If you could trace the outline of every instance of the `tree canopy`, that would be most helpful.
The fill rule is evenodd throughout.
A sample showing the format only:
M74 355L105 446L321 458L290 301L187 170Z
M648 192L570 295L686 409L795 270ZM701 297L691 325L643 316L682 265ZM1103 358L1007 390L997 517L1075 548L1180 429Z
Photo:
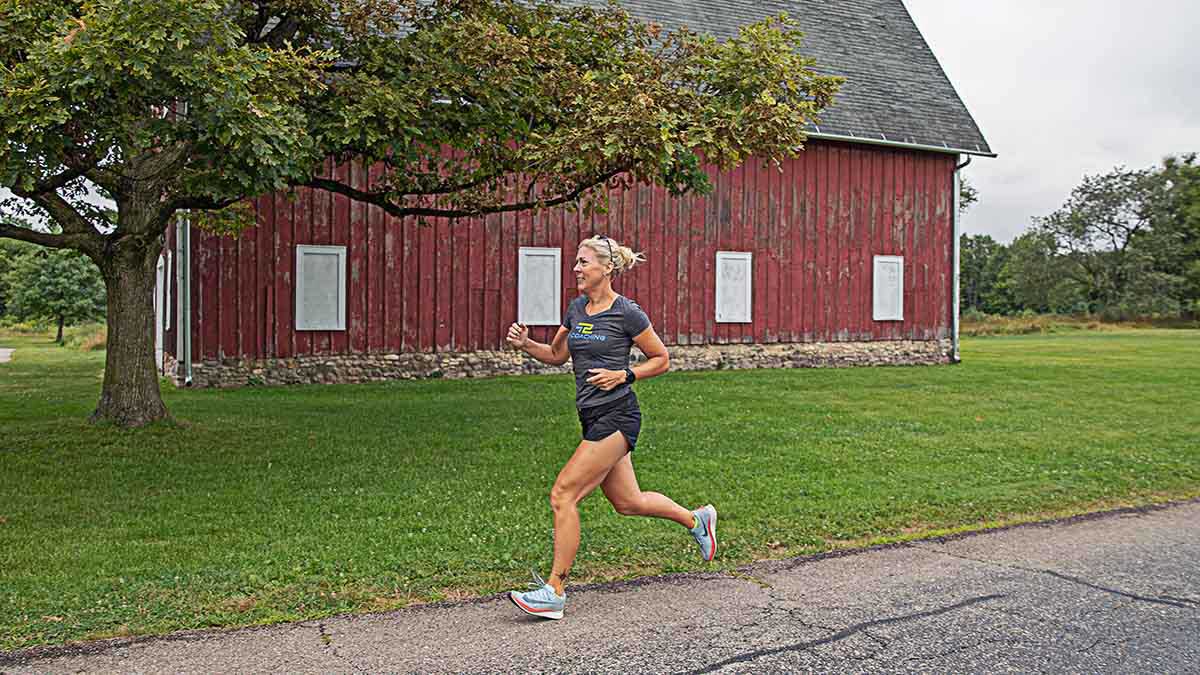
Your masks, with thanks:
M148 299L163 231L180 209L212 228L233 230L246 225L245 199L291 186L309 186L345 195L398 216L458 217L567 204L604 208L598 197L610 181L646 181L678 193L709 188L700 160L726 168L747 159L777 160L801 150L806 126L832 101L841 79L818 74L798 50L802 33L786 16L747 26L724 42L684 29L671 33L635 20L617 6L583 7L548 1L493 0L0 0L0 184L16 195L0 205L0 212L44 218L58 225L59 233L37 232L0 223L0 236L82 251L98 263L108 288L109 336L104 387L95 417L134 425L165 416L152 367L152 306ZM324 169L328 159L381 164L383 177L369 187L350 185ZM115 210L96 204L96 194L115 202Z

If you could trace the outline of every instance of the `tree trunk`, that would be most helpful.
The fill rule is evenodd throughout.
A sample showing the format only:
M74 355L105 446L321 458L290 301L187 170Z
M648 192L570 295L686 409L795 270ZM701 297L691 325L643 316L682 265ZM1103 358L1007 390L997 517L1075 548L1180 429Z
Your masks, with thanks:
M155 342L153 294L156 280L156 264L159 251L154 245L138 244L128 238L118 245L120 250L105 260L101 267L106 284L107 300L107 351L102 392L98 406L90 418L92 422L109 422L124 427L135 427L167 418L168 413L161 399L157 369L154 362Z
M59 315L57 325L57 336L55 342L60 345L64 344L63 343L63 337L65 318L63 315Z

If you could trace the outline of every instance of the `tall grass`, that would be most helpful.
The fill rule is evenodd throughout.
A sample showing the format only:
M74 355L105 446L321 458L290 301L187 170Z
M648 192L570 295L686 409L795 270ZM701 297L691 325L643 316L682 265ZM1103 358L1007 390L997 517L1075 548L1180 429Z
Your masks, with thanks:
M960 332L962 336L977 337L1011 335L1071 333L1081 331L1110 331L1134 329L1163 328L1195 329L1200 327L1200 321L1192 319L1151 317L1114 321L1108 320L1100 315L1088 315L1030 314L1011 316L992 315L978 312L967 312L961 317Z
M63 347L80 351L102 351L106 349L107 337L107 326L103 323L94 323L75 326L64 329Z

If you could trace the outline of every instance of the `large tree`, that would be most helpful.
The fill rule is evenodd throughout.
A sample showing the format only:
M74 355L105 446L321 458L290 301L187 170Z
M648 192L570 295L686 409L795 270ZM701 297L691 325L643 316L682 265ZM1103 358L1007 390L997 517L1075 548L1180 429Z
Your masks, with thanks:
M612 180L648 181L678 192L709 189L699 158L727 169L753 155L774 161L800 150L804 129L832 99L841 80L817 75L799 51L800 32L785 18L757 23L724 42L683 30L667 35L614 7L589 8L513 0L0 0L0 184L17 195L5 208L31 211L58 224L62 233L49 234L0 225L0 235L83 252L96 262L106 282L108 303L108 352L102 392L93 419L137 426L166 416L153 363L152 292L163 233L177 212L189 209L210 226L235 229L246 225L246 198L295 185L326 189L382 208L393 215L450 218L591 201ZM384 164L384 180L366 191L341 182L321 169L329 158ZM115 202L115 220L94 202L97 193Z
M1145 258L1149 259L1152 273L1157 277L1167 279L1177 290L1177 304L1193 313L1200 312L1200 169L1195 152L1183 155L1167 157L1155 175L1159 182L1156 200L1152 209L1152 228L1135 239L1133 246Z
M1090 304L1096 308L1115 306L1127 300L1139 280L1139 272L1146 269L1144 257L1132 246L1137 239L1150 231L1156 207L1161 200L1162 182L1154 169L1130 170L1118 167L1106 174L1085 176L1062 207L1048 216L1038 219L1033 229L1053 239L1064 273L1086 287Z

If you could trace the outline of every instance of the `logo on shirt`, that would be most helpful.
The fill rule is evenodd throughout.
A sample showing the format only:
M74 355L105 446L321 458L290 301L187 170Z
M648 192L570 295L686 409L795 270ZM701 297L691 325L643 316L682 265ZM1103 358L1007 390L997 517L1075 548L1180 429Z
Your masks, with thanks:
M576 324L576 329L571 332L568 337L571 339L598 342L603 342L607 341L607 336L603 335L593 334L594 324L586 322L580 322Z

